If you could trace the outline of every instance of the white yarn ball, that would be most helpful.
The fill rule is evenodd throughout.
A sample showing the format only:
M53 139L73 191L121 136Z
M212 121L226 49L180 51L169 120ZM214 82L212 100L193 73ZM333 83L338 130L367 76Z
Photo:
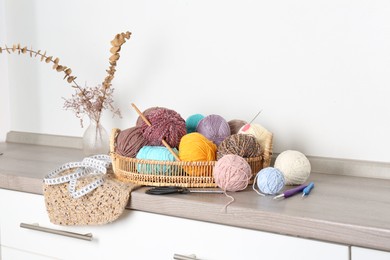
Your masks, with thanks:
M285 180L285 185L300 185L304 183L308 178L310 174L311 170L311 166L309 161L306 156L302 153L298 151L291 150L287 150L278 155L275 161L274 167L280 170L284 174Z

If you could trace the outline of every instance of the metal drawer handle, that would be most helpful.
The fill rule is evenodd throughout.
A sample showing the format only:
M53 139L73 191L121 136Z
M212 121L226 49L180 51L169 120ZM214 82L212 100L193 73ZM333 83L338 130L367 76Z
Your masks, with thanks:
M73 238L75 238L90 241L92 241L93 236L91 233L83 234L76 233L67 231L58 230L39 226L39 224L32 224L20 223L20 227L23 228L39 231L65 236Z
M178 254L174 254L173 259L178 260L194 260L199 259L195 257L197 256L193 254L187 256L185 255Z

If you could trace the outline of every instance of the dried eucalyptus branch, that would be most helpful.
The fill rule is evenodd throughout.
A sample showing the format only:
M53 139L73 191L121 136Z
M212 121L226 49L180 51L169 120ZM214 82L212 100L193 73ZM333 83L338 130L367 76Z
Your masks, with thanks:
M0 54L4 51L5 51L9 54L17 52L19 54L24 54L29 53L30 57L35 57L39 57L41 62L45 61L47 63L53 63L53 67L52 68L58 72L62 72L65 74L64 79L66 79L68 83L73 84L72 87L79 89L81 92L82 88L76 83L75 79L78 78L72 75L71 76L72 71L69 67L62 65L59 64L59 58L57 58L53 59L53 56L50 56L46 55L46 50L42 55L41 50L36 51L31 48L29 48L26 46L22 48L20 44L14 44L12 48L7 46L6 44L4 48L0 48Z
M59 58L55 58L46 54L46 50L43 54L41 50L36 51L31 48L23 47L19 44L14 44L12 48L5 45L5 47L0 47L0 54L7 52L9 54L16 53L21 54L29 54L30 57L39 57L41 62L53 63L52 68L58 72L64 72L64 78L75 90L75 92L70 99L65 99L64 108L67 109L73 110L78 118L80 118L81 125L83 126L83 122L82 118L85 113L92 119L99 123L102 111L105 109L109 109L115 115L121 116L119 109L114 109L112 96L114 90L111 83L115 75L117 62L120 57L119 53L123 44L130 38L131 34L130 32L123 33L117 34L111 42L112 46L110 50L111 54L109 61L110 65L108 70L105 70L108 74L101 85L93 87L80 87L75 80L78 78L72 75L72 71L69 67L59 64Z
M121 49L121 46L125 43L128 38L129 40L131 35L130 31L125 33L117 34L113 40L111 42L112 47L110 50L111 54L112 54L109 59L110 65L109 69L105 71L109 74L108 75L104 80L102 84L104 88L108 89L111 85L111 82L114 77L116 70L117 61L118 61L120 57L119 53Z

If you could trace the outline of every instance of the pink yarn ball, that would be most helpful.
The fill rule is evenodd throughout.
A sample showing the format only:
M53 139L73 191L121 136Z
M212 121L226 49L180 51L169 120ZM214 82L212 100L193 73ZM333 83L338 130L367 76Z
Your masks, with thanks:
M151 112L158 109L162 108L166 109L163 107L151 107L147 109L142 112L142 114L146 117L148 117ZM143 125L144 122L142 118L140 116L137 118L136 125L136 126L140 126Z
M172 110L164 108L157 108L149 111L146 117L152 125L148 126L144 121L140 125L143 135L150 145L155 146L163 146L162 139L163 139L172 147L178 147L181 139L186 133L186 124L184 119L176 112Z
M196 131L200 133L210 140L214 142L218 146L224 139L230 135L230 127L227 121L222 117L218 115L208 115L200 121L199 122L197 126Z
M243 190L247 187L252 176L251 168L247 161L243 158L237 155L229 154L224 156L216 162L213 172L216 185L225 191L234 191L232 192Z

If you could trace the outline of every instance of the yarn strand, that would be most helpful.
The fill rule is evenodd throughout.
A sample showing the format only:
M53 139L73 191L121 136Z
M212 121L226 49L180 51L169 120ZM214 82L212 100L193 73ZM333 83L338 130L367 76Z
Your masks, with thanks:
M255 187L257 180L258 174L257 174L254 179L253 183L252 188L258 195L264 196L266 195L258 191Z
M225 213L227 213L227 207L235 201L234 197L230 195L228 195L226 190L224 190L224 195L229 198L232 199L226 204L225 205L221 211Z

